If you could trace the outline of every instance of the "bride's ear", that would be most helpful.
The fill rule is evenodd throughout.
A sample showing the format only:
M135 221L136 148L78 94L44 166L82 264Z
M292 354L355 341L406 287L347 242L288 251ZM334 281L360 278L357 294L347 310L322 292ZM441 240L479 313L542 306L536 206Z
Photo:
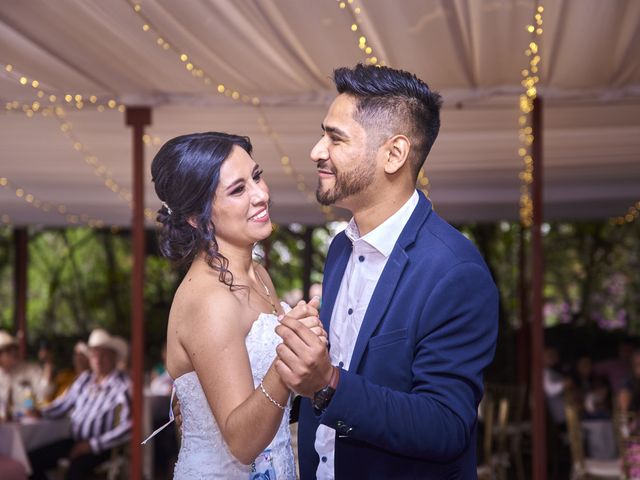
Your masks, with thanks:
M187 223L192 227L195 229L197 228L197 221L195 216L191 216L187 218Z

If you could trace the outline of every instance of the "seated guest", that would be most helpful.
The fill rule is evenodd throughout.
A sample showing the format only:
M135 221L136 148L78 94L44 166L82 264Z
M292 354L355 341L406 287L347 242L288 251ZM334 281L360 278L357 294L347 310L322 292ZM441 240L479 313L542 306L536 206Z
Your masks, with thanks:
M564 373L564 369L561 363L558 348L548 345L545 347L543 359L544 364L543 375L543 386L549 413L554 423L561 426L565 424L564 399L567 390L571 384L570 378Z
M578 359L576 363L572 374L573 394L573 398L581 410L581 416L585 419L599 419L610 418L612 414L611 390L606 377L598 375L594 372L592 358L587 354L582 354Z
M616 395L627 385L625 385L632 374L631 367L631 358L635 348L635 342L629 338L624 338L619 343L617 347L617 357L605 359L599 362L594 365L594 372L598 375L603 375L607 377L608 382L611 387L613 394Z
M53 384L50 379L39 365L21 361L19 357L18 341L6 331L0 330L0 402L6 409L11 408L14 417L19 417L34 407L34 402L45 402L53 390Z
M81 374L89 369L89 350L87 345L84 341L79 341L74 345L72 360L72 369L69 368L60 370L54 377L54 382L56 389L53 395L54 400L66 393L66 392L73 383Z
M125 372L129 372L130 367L129 360L129 345L127 341L123 338L119 336L114 336L113 338L116 345L120 353L118 361L116 367L121 371Z
M67 456L71 462L66 476L68 480L86 479L93 469L108 459L111 449L128 441L131 428L129 382L127 374L115 368L119 358L124 354L121 343L103 329L96 329L91 334L88 340L90 371L83 372L71 386L66 394L41 411L42 416L49 418L60 417L71 410L71 427L72 439L62 440L42 447L29 453L34 479L47 479L45 471L56 466L59 459Z
M631 360L631 374L623 385L618 394L618 408L623 413L633 412L636 413L640 412L640 350L635 350L632 355Z
M173 380L166 369L166 341L162 347L161 353L162 361L157 363L153 368L150 374L151 382L150 380L149 390L152 395L162 395L167 396L171 395L173 384Z

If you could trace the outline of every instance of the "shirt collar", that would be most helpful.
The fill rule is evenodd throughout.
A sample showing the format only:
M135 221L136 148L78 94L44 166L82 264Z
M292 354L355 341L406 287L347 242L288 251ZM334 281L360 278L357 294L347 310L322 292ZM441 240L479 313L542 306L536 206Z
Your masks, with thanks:
M403 229L417 205L419 201L419 196L416 190L410 198L400 209L373 230L361 237L355 219L351 218L345 230L345 233L352 243L362 240L373 247L386 257L390 255Z

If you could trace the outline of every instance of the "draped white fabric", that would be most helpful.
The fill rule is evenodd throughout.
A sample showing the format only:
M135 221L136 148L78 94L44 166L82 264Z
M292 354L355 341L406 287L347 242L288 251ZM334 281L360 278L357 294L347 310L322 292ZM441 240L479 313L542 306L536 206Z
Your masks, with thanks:
M12 182L0 190L0 214L8 214L14 224L66 225L66 216L34 207L14 193L19 186L43 202L66 205L67 211L103 220L108 224L129 225L132 212L126 200L108 188L85 158L92 155L122 189L131 189L131 133L122 113L109 109L101 114L86 98L95 94L101 103L112 98L126 105L151 105L153 123L147 130L153 141L145 148L148 163L162 143L175 135L195 131L222 130L251 136L257 162L264 166L274 202L273 218L280 222L320 223L325 218L313 199L316 177L308 152L318 137L323 116L334 94L330 78L333 68L363 62L367 55L357 45L362 34L378 59L391 66L411 70L445 96L441 134L426 164L431 196L437 210L450 221L517 219L521 163L518 153L518 99L522 69L528 65L524 52L531 38L524 26L532 22L535 5L533 0L355 0L342 9L336 0L141 0L139 15L127 0L5 0L0 3L0 97L3 105L13 101L31 105L37 93L56 94L72 127L72 138L60 130L62 120L38 114L29 119L20 109L0 114L0 176ZM622 214L640 198L640 2L633 0L548 0L544 5L540 93L544 99L545 218L602 218ZM219 83L241 95L260 98L260 108L217 93ZM65 94L83 94L85 107L80 111L63 99ZM148 178L145 205L154 210L160 206ZM184 68L189 61L211 78L210 86ZM282 168L281 155L288 155L293 171ZM158 34L171 46L166 50L157 44ZM350 30L355 17L360 24L357 33ZM29 85L34 78L41 82L37 89ZM19 83L21 75L29 79L27 86ZM145 18L153 28L143 32ZM181 62L179 52L190 56Z

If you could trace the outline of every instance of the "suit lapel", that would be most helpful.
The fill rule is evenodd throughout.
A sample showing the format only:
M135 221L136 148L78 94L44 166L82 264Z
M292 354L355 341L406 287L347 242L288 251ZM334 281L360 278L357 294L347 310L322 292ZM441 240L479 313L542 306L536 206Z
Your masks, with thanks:
M349 369L351 371L356 372L363 354L370 338L375 331L383 316L392 298L403 271L408 261L408 258L405 251L396 244L394 250L390 256L384 269L377 283L364 317L357 339L351 359Z
M432 211L431 204L426 198L423 193L419 191L419 202L400 235L374 290L359 332L350 363L349 370L356 372L370 338L374 334L388 307L396 290L402 274L407 265L409 258L405 249L414 243L418 232Z

